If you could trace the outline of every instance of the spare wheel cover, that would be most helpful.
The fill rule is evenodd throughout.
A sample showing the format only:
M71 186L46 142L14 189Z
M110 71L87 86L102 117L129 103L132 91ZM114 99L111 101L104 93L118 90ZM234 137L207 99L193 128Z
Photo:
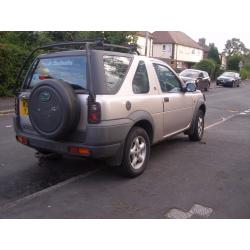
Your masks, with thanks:
M76 125L79 119L80 111L79 104L76 96L73 89L66 83L62 81L50 79L49 80L45 80L37 84L32 91L30 96L28 105L29 111L29 115L31 123L34 129L41 135L47 138L59 139L67 135Z

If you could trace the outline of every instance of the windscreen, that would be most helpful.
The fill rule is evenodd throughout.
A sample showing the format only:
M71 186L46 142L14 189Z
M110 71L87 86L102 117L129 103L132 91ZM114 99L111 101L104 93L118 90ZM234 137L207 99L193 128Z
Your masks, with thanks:
M63 57L59 56L61 57L45 58L40 59L38 64L33 74L30 84L30 88L34 87L37 83L42 81L46 79L53 79L62 80L67 82L72 85L73 88L78 89L87 89L86 62L86 56L67 56Z
M199 73L199 72L192 70L185 70L179 74L181 75L179 76L186 77L194 78L198 77Z
M233 72L225 72L221 75L223 76L230 77L234 77L237 75Z

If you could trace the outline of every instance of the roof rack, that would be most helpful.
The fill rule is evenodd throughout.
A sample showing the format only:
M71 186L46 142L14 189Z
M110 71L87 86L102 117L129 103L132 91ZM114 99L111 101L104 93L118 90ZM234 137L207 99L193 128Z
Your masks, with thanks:
M86 39L86 40L71 42L65 42L55 43L39 47L33 50L26 59L22 66L16 79L16 87L17 89L22 73L30 59L33 57L34 53L40 50L51 50L56 49L54 50L59 50L59 48L65 49L68 47L80 46L80 49L84 49L86 50L88 66L90 63L89 49L90 51L92 46L95 49L108 50L115 51L119 52L126 51L126 53L136 53L140 55L135 45L125 46L117 45L113 44L105 43L104 39ZM92 85L92 80L93 79L89 79L90 85L90 92L93 96ZM91 78L91 74L89 74L90 78ZM89 70L90 72L90 68L89 66ZM14 90L16 93L16 89Z

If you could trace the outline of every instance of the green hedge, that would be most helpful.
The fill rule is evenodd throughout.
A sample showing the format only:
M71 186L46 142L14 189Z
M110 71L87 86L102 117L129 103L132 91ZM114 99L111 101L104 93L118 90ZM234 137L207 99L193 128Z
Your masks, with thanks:
M216 62L215 64L214 60L210 59L204 59L202 60L196 64L195 64L193 68L196 69L206 71L213 80L215 78Z
M21 67L27 55L27 51L17 46L10 44L0 44L0 96L9 96L13 94L13 90L15 86L15 81Z
M240 72L240 77L241 75L242 80L244 80L248 79L250 75L250 71L246 68L242 68Z

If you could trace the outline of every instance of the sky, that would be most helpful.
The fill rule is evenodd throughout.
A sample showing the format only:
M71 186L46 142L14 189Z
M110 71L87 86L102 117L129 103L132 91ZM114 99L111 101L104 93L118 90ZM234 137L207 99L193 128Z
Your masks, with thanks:
M226 31L222 32L216 31L197 31L181 30L184 32L194 40L197 42L199 38L205 38L206 40L206 44L209 45L209 43L215 43L215 46L218 48L219 52L222 52L225 47L226 41L233 38L238 38L244 43L246 47L250 49L250 36L249 32L239 31Z

